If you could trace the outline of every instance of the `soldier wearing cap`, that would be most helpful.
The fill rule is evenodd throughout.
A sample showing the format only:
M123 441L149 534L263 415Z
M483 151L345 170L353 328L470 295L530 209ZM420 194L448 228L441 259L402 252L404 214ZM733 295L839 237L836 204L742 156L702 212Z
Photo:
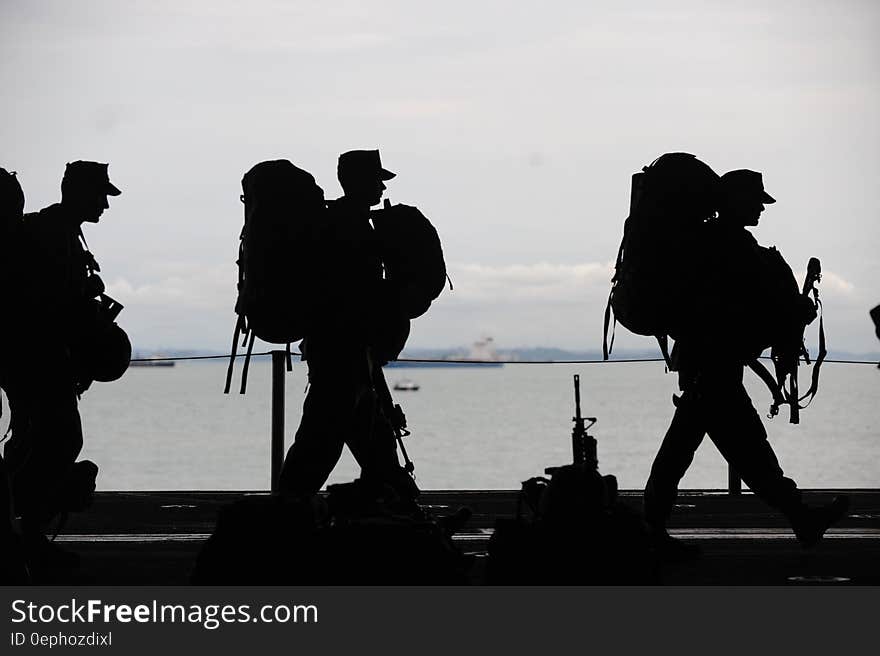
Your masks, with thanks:
M77 398L92 381L84 380L74 361L71 345L82 333L82 319L91 300L103 293L104 285L97 273L99 266L87 248L82 231L83 223L97 223L109 205L107 199L122 192L108 180L108 164L86 161L68 163L61 183L62 201L23 218L15 267L22 273L14 316L15 350L9 397L13 415L13 434L3 450L11 473L14 501L35 569L45 564L71 566L77 559L46 540L43 532L54 514L70 510L93 489L97 467L89 461L75 462L84 442Z
M706 433L722 455L755 494L788 517L797 538L807 547L815 545L829 526L845 515L849 501L840 496L827 506L813 509L805 505L795 482L786 477L767 438L766 430L743 384L744 365L755 358L768 346L767 335L775 331L771 324L781 322L807 324L817 316L813 304L799 295L795 278L775 248L762 248L746 228L757 226L765 205L776 202L764 189L761 173L743 169L728 172L721 177L721 194L717 218L707 226L707 246L711 251L712 270L703 273L712 279L713 298L699 300L707 321L690 339L677 341L673 356L682 394L673 398L676 410L655 460L645 490L645 515L661 553L673 559L695 557L696 549L670 537L665 528L675 502L678 486Z
M418 492L399 464L393 433L378 408L372 391L382 373L381 367L385 362L383 347L390 303L386 300L381 259L370 219L370 209L379 203L386 188L385 182L395 177L394 173L383 168L378 150L354 150L339 155L337 173L344 195L329 202L319 261L322 285L315 295L320 302L313 325L301 347L309 366L309 391L304 404L301 423L286 457L281 476L282 491L291 496L314 494L323 486L336 464L346 443L361 467L363 480L379 485L392 485L401 496L413 497Z
M762 173L744 169L728 171L721 177L722 187L722 197L718 220L736 227L757 226L760 215L765 209L765 205L775 203L775 199L764 190Z

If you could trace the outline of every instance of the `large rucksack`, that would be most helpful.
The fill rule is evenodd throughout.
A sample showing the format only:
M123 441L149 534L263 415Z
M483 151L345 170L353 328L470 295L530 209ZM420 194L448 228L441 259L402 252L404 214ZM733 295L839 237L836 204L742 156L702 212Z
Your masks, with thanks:
M297 167L287 160L272 160L256 164L242 178L244 225L240 235L238 266L238 293L235 309L237 317L225 389L228 394L239 339L243 337L247 352L240 392L245 393L248 363L255 337L270 343L286 344L289 353L290 343L302 339L307 332L310 315L312 285L310 281L315 269L312 259L317 228L325 210L324 194L311 174Z
M372 211L371 215L385 272L385 278L391 288L401 314L411 320L425 313L442 291L448 279L441 243L437 231L428 219L415 207L401 204L391 205L387 199L382 209Z
M10 172L0 166L0 235L5 238L8 232L21 220L25 202L24 193L17 179L15 172ZM5 250L7 244L3 241L2 246Z
M614 319L633 333L657 338L666 357L667 335L677 339L697 325L694 314L699 311L700 285L706 281L701 272L706 265L702 244L705 222L716 210L721 178L707 165L689 153L666 153L633 177L630 213L625 223L604 321L604 356L606 360L613 344L613 329L609 346L608 331L613 309Z
M11 261L13 256L17 251L16 240L21 227L25 200L23 191L14 172L9 172L0 166L0 267L2 267L3 280L8 281L9 270L14 267ZM6 312L10 309L7 305Z
M15 268L12 256L18 251L15 242L20 229L25 201L23 191L14 173L0 167L0 279L11 289L6 290L6 299L0 321L0 339L5 346L9 344L8 337L17 304L14 298L18 290L16 285L11 285L11 275ZM0 354L0 386L5 385L6 367L5 354ZM2 405L0 405L0 415L2 415Z

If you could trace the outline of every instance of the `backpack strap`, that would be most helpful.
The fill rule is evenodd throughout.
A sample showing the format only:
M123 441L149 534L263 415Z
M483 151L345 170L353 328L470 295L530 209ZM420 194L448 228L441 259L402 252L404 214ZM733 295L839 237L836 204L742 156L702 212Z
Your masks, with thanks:
M231 386L235 359L237 355L238 344L238 340L244 325L244 316L238 315L235 326L226 378L224 390L224 394L229 394Z
M775 347L771 351L771 358L773 362L776 382L776 392L783 399L779 403L774 396L774 404L771 408L771 417L778 413L778 405L788 405L790 409L790 423L799 423L799 408L794 408L797 404L796 398L797 394L797 377L800 358L803 350L798 350L796 354L792 355L779 348ZM789 389L785 389L787 380L789 384Z
M247 349L242 374L242 380L240 390L240 394L246 394L247 379L251 357L255 336L253 331L249 328L247 328L245 334L245 338L247 341Z
M675 371L676 369L673 365L672 361L670 357L668 342L668 335L655 335L666 365L667 371Z
M772 418L778 414L779 407L785 403L786 401L781 391L781 386L777 380L763 364L759 360L755 359L748 362L747 365L765 384L770 392L773 400L769 410L768 418Z
M627 241L627 223L625 223L623 236L620 243L615 264L615 272L611 281L611 289L609 293L604 316L603 337L603 360L607 361L613 348L616 325L616 316L613 320L610 345L608 341L608 329L612 316L612 312L611 303L624 255L625 246Z
M608 331L612 316L611 300L613 293L613 287L612 290L609 294L604 315L603 336L603 360L607 361L612 350L613 346L616 328L616 317L613 318L610 345L608 338Z
M78 230L77 236L82 246L87 257L86 260L86 268L90 276L96 272L100 272L100 267L90 250L81 227Z
M806 399L806 403L799 407L804 408L808 407L818 391L819 379L819 373L821 365L824 361L827 354L826 342L822 312L822 305L818 298L817 292L815 299L819 310L819 333L818 337L819 343L817 356L814 362L813 367L810 387L805 394L797 399L798 403Z

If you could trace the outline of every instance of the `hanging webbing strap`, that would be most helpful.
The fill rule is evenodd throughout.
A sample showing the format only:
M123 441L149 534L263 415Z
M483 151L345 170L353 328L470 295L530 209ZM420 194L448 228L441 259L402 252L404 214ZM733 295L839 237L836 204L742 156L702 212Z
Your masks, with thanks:
M790 389L786 400L791 406L791 423L799 423L799 410L807 407L814 397L818 389L819 371L827 353L824 330L824 324L821 312L822 308L816 284L821 281L821 263L817 258L813 257L809 260L802 290L803 297L809 298L810 292L820 314L819 333L819 350L813 369L810 388L802 397L798 391L797 378L797 372L796 367L790 377ZM801 343L801 350L808 365L809 363L809 356L805 347ZM804 399L809 399L805 405L800 404Z
M800 412L800 406L798 400L799 396L798 369L800 365L800 356L804 353L806 353L806 349L802 345L802 350L795 359L794 366L788 378L789 382L789 389L783 391L786 397L790 412L789 423L794 424L799 424Z
M232 343L224 390L224 394L229 394L231 387L231 383L233 374L234 364L237 354L238 340L241 333L244 321L243 317L239 315L236 322Z
M248 328L245 333L245 338L247 341L247 349L242 374L242 379L240 389L240 394L245 394L246 392L247 380L252 351L255 337L253 331Z
M604 315L603 340L603 360L607 361L613 348L616 326L616 317L614 317L612 327L610 345L608 339L608 331L611 320L611 298L613 294L613 288L609 295Z
M614 316L612 325L612 309L611 304L615 289L621 269L627 237L627 231L629 219L624 224L624 233L620 243L615 263L615 271L610 282L612 286L608 298L604 315L603 340L603 360L607 361L613 348L616 326L617 322ZM612 327L610 345L608 339L608 330L610 323Z
M818 353L813 366L811 381L811 385L805 394L798 399L799 403L807 399L806 403L800 407L805 409L812 401L818 391L819 379L819 373L821 365L824 361L827 354L826 342L822 312L822 305L818 298L818 294L814 289L815 298L819 312L819 339Z
M670 355L668 343L668 335L656 335L655 338L656 338L665 362L668 371L675 371L676 369L673 365Z
M755 360L747 364L765 382L773 397L769 417L776 416L781 405L786 404L790 406L790 423L799 424L799 411L809 406L818 391L820 369L827 355L826 336L825 336L822 304L815 284L821 280L821 266L817 258L810 258L802 294L807 297L811 292L819 315L818 353L813 364L810 388L801 396L798 390L797 373L800 357L803 356L807 365L811 364L808 352L802 343L793 364L783 356L772 353L776 376L774 378L762 363ZM789 388L785 388L786 378L789 382Z
M780 406L787 403L781 391L781 386L767 368L758 360L752 360L746 364L765 384L769 390L773 399L769 412L768 419L777 415Z

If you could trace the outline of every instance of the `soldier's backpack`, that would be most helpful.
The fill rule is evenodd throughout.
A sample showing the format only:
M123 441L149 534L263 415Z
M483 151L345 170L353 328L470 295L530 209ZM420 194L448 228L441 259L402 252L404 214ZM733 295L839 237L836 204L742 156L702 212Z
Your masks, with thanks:
M698 310L699 285L704 281L700 274L706 254L701 246L705 221L715 213L721 178L707 165L689 153L666 153L633 177L630 213L625 223L604 320L603 356L607 359L614 342L613 328L609 345L608 330L613 310L614 319L635 334L656 337L667 359L667 337L679 338L694 322L694 312Z
M286 344L289 355L290 343L302 339L306 333L312 304L310 279L314 271L312 259L317 228L325 210L324 194L311 174L297 167L287 160L272 160L256 164L243 176L241 201L244 205L244 225L240 235L238 266L238 295L234 310L237 316L226 381L225 392L229 392L239 339L247 348L240 393L246 392L247 371L255 337L272 344Z
M25 202L24 193L17 179L15 172L10 172L0 166L0 238L5 239L14 228L17 223L21 221ZM7 245L7 241L0 242L5 251Z
M14 172L10 172L0 166L0 266L2 270L4 281L8 280L8 274L10 267L14 268L11 259L17 249L14 243L21 225L25 200L23 191ZM6 312L10 310L7 300Z
M23 191L14 173L0 167L0 278L10 287L11 272L15 270L15 266L12 262L12 256L16 251L15 240L21 223L25 201ZM9 344L8 337L11 320L14 316L16 303L15 297L17 290L13 284L11 289L6 290L7 298L5 304L3 315L0 319L0 338L3 344ZM4 355L0 353L0 385L5 384L5 368ZM0 416L2 416L2 401L0 401Z
M400 204L392 205L387 199L382 209L372 211L371 215L385 271L385 275L402 315L411 320L425 313L444 288L448 279L441 243L436 229L417 207Z

